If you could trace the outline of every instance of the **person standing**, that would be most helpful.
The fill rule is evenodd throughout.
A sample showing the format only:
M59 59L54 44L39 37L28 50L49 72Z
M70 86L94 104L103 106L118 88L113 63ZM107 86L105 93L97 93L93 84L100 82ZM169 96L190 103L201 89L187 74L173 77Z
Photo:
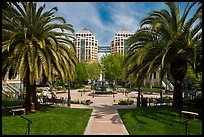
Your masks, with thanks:
M51 92L52 102L54 104L55 104L55 100L56 96L55 92Z
M47 94L46 90L43 90L42 95L43 93L43 102L45 105L45 99L47 98Z
M143 100L143 98L144 93L142 89L141 91L141 97Z
M162 100L162 89L160 92L160 97Z

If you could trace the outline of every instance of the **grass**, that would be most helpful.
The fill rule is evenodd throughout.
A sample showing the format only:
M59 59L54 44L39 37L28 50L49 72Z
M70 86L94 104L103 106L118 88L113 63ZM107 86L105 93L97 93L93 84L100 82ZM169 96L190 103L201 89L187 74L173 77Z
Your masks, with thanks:
M2 105L7 106L21 105L25 104L23 103L25 102L21 100L17 100L12 98L8 98L4 95L2 93Z
M21 115L32 121L32 124L30 124L30 134L33 135L83 135L92 111L92 109L78 109L74 108L58 107L50 106L46 105L48 106L41 106L39 110L38 110L34 113L29 113L25 115ZM11 116L9 110L3 108L2 113L2 135L23 135L27 134L27 121L19 116L20 115ZM7 106L18 105L23 104L23 102L12 99L8 99L4 97L2 97L2 105Z
M34 113L30 113L25 115L21 115L31 120L32 124L30 126L30 134L33 135L83 135L84 132L88 122L90 116L92 111L91 109L79 109L73 108L57 107L53 107L49 106L41 109ZM3 116L2 119L2 134L5 135L23 135L28 133L26 133L27 125L27 121L17 115L13 116Z
M168 106L154 106L152 107L144 107L133 109L119 109L118 112L126 127L130 135L184 135L186 134L185 129L185 120L182 118L180 113L174 110L173 109L172 107ZM190 120L188 123L189 130L188 134L193 135L202 135L202 119L197 119L193 120Z

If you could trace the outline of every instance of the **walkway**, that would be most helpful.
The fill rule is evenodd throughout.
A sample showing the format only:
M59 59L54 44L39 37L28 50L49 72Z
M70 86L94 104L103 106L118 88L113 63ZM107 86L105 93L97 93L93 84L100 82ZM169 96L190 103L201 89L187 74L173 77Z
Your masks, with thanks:
M129 135L129 134L124 125L118 113L116 108L112 108L112 106L106 105L102 105L97 107L93 107L93 111L89 120L88 124L84 133L84 135Z
M136 108L136 104L130 105L114 105L112 104L114 99L117 100L123 99L127 98L123 93L119 93L115 94L115 98L111 95L96 95L95 93L94 97L88 94L91 92L80 95L82 94L76 91L79 91L77 90L72 90L71 93L71 98L72 100L76 99L85 100L89 99L94 102L90 105L75 104L71 104L71 108L89 108L93 109L92 113L84 133L84 135L129 135L129 134L119 115L117 110L120 109L125 109ZM138 95L134 92L128 94L128 99L129 98L133 99L135 101L137 96ZM67 93L63 93L61 94L57 94L57 98L61 98L62 97L66 98L67 97Z

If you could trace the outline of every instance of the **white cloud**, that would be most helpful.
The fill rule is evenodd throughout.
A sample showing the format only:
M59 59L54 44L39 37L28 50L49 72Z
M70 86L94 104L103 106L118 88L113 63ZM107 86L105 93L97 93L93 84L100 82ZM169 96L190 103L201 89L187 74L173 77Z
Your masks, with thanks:
M56 14L56 16L60 16L65 18L67 22L73 25L75 32L77 32L86 27L95 35L97 40L99 41L99 45L109 45L115 33L122 29L123 26L128 29L132 32L134 32L138 29L141 18L145 16L148 10L145 9L145 3L141 2L138 3L134 2L114 2L108 3L108 5L104 3L83 2L46 2L47 7L46 11L56 6L57 6L59 10ZM110 15L110 19L107 24L102 20L100 14L98 10L98 6L104 6L104 8L108 9L111 16ZM42 6L43 2L41 2ZM140 11L143 10L145 11Z

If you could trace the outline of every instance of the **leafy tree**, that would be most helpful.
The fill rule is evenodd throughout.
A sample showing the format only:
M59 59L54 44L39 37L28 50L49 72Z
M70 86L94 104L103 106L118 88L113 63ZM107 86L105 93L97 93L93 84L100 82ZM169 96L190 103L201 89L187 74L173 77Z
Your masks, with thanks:
M202 72L197 73L193 70L191 66L189 66L187 71L187 75L188 87L202 88Z
M174 80L173 106L175 108L182 109L182 94L184 89L183 84L184 77L186 73L188 65L192 66L195 71L197 66L198 68L200 63L195 62L203 57L198 55L201 51L202 47L202 22L201 18L202 14L200 11L202 5L199 5L198 9L194 14L192 9L198 2L188 3L182 15L180 13L180 7L173 2L167 2L165 3L168 7L169 11L164 9L157 11L153 11L145 18L141 22L140 29L128 40L129 48L128 55L126 59L127 76L133 74L136 78L136 83L141 84L142 81L156 70L161 68L161 73L160 75L162 80L165 73L171 74L171 75ZM192 14L190 15L190 11Z
M105 79L108 80L115 80L115 82L121 78L122 76L123 67L125 66L123 66L124 60L124 56L120 54L116 53L114 54L110 54L103 57L105 58L102 58L103 73L105 74Z
M87 62L86 65L87 74L87 78L91 80L92 82L91 81L92 85L94 80L95 82L99 77L101 73L101 67L99 63L97 62Z
M25 103L26 111L30 111L32 102L36 103L35 104L35 108L37 108L36 88L35 84L37 79L41 78L42 75L44 75L50 83L54 79L55 75L59 75L63 81L73 80L75 75L75 67L77 63L75 53L74 46L72 42L74 30L72 25L67 23L66 22L63 17L55 17L54 15L59 8L55 7L48 11L44 11L46 7L45 4L37 9L37 4L33 2L11 2L6 8L2 10L2 77L4 80L8 78L15 78L18 72L21 78L25 80L26 84L26 99ZM59 29L59 31L55 30Z
M79 87L81 87L87 79L87 71L85 62L81 61L83 62L79 62L77 66L76 74L76 78L74 82L74 83L79 85Z

